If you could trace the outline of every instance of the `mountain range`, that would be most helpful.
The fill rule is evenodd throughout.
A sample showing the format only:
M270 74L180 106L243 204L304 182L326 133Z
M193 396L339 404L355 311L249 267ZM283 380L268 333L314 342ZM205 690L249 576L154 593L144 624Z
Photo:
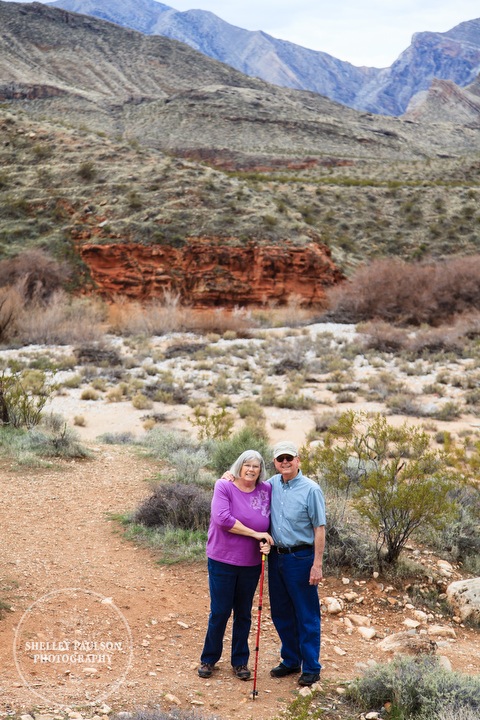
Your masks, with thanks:
M200 10L178 11L155 0L56 0L49 5L99 18L149 34L156 34L181 41L204 54L227 64L245 74L284 87L313 91L350 107L378 114L401 115L407 111L410 101L418 93L428 90L434 79L451 81L460 87L465 87L474 81L480 70L480 18L464 22L445 33L421 32L415 34L410 45L389 68L357 67L323 52L316 51L273 37L262 31L249 31L229 24L211 12Z
M456 123L451 106L448 118L444 118L445 98L438 92L423 99L431 115L426 122L421 121L421 105L415 108L416 117L398 118L359 112L316 93L280 87L246 75L175 40L157 35L148 35L96 18L37 3L0 2L0 99L26 99L24 107L30 114L57 117L110 133L115 132L160 150L191 157L212 159L257 164L258 157L283 162L306 158L345 157L407 158L473 152L477 149L480 126L478 116L465 119L464 107L474 108L469 98L476 92L478 79L465 89L455 86L456 97L465 96L459 121L462 125L453 132L449 123Z

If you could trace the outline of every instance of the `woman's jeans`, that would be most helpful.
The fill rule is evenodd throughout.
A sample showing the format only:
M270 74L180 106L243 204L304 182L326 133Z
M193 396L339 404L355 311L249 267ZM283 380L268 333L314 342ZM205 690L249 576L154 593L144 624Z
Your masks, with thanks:
M232 642L231 651L231 663L234 667L248 664L249 654L248 640L251 624L251 613L252 605L261 570L261 564L254 566L237 566L224 563L208 558L209 587L210 591L210 612L208 626L203 650L201 656L201 663L215 664L220 658L222 654L224 636L227 623L233 610Z
M309 584L309 578L314 556L312 548L289 554L279 554L273 549L268 558L269 580L269 592L272 620L281 641L281 657L284 664L288 667L294 668L301 667L303 673L315 674L320 672L321 666L319 661L320 649L320 607L317 586Z

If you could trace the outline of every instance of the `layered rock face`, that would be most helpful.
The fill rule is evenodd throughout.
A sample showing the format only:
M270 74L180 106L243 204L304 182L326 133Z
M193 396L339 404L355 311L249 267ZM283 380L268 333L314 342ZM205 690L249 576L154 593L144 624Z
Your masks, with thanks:
M178 293L182 301L197 307L221 306L226 307L261 305L272 301L282 304L295 297L304 306L323 306L325 299L325 289L339 282L343 276L333 263L328 247L313 242L301 247L286 244L281 247L250 244L245 247L230 246L211 238L194 238L183 249L166 246L148 246L131 243L102 245L86 244L80 247L81 257L88 266L99 293L105 297L120 295L143 301L163 297L165 292Z

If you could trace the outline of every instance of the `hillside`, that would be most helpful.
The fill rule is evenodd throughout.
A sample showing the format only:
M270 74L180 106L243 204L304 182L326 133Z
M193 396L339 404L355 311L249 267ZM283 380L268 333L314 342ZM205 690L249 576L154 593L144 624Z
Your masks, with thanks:
M34 3L22 5L2 2L0 6L0 98L18 101L31 115L56 117L109 133L121 133L127 138L174 154L213 150L226 150L243 155L271 155L287 158L329 156L402 159L448 152L462 154L478 148L480 134L458 130L453 134L451 126L422 124L420 128L395 118L367 116L312 93L288 90L246 76L221 63L212 60L181 43L162 37L148 36L99 20Z
M0 127L1 141L0 204L0 257L13 257L27 247L40 247L75 265L78 286L92 279L101 293L145 297L173 290L198 304L237 304L287 301L290 295L299 295L305 304L321 304L325 287L363 260L381 255L398 255L408 258L479 252L479 208L480 127L471 113L463 126L440 114L434 123L428 113L401 119L362 114L314 94L279 88L245 76L171 39L143 35L99 20L40 5L0 2ZM253 265L262 269L254 276L249 270ZM141 263L135 246L144 248ZM467 90L475 98L475 85Z

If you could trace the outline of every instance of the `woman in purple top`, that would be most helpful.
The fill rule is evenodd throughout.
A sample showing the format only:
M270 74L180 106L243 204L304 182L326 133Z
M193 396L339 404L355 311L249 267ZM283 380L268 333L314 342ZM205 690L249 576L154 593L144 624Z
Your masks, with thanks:
M268 553L273 540L269 534L271 486L265 482L266 473L264 460L258 451L248 450L240 455L229 470L236 477L233 482L221 479L215 483L206 550L208 561L210 600L210 612L208 626L198 672L200 677L207 678L212 675L215 665L222 655L224 634L228 620L233 610L231 657L232 671L239 679L248 680L251 675L248 665L249 653L248 640L251 624L251 609L261 570L261 552ZM261 543L261 539L266 539L267 543Z

